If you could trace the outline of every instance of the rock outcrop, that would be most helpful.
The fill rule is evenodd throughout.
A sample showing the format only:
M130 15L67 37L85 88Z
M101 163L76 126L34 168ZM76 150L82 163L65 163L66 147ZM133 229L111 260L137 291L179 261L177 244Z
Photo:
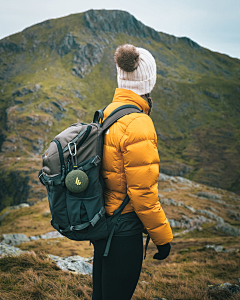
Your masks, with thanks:
M240 285L233 284L233 285L228 282L225 283L223 283L216 285L209 285L205 290L207 293L211 295L209 292L213 291L217 291L221 292L219 293L220 297L222 293L222 297L225 295L226 299L230 297L235 294L240 294ZM212 293L213 296L215 294L213 293ZM224 298L220 298L222 299ZM227 292L229 293L226 293Z
M61 257L53 255L48 255L49 258L56 263L59 268L65 271L71 272L71 273L87 275L87 274L91 275L92 273L92 263L91 265L92 258L84 258L79 256ZM0 246L0 259L5 256L18 256L23 254L24 253L29 252L27 251L23 251L17 247L11 246L1 241Z
M74 65L72 69L72 74L81 78L83 78L90 73L93 67L100 62L102 57L103 53L104 46L99 43L95 42L94 44L88 43L85 45L78 45L78 48L75 52L73 62Z
M22 243L27 242L31 241L30 240L25 234L3 234L2 236L3 240L2 241L6 244L8 244L12 246L19 245Z
M144 38L149 37L156 41L161 41L161 37L159 33L153 29L144 25L144 24L139 21L133 16L126 12L122 11L115 10L111 11L111 15L107 10L98 10L100 11L93 10L89 10L84 13L84 19L86 27L92 31L97 35L102 34L114 34L123 33L129 36Z
M79 256L61 257L53 255L49 255L49 256L51 259L51 260L55 261L58 267L65 271L71 272L71 273L87 275L88 274L92 274L92 264L89 263L89 261L92 261L92 258L84 258Z
M228 223L229 221L225 219L221 216L219 216L221 209L216 209L212 207L211 202L216 203L222 206L226 207L235 208L237 211L228 210L228 214L227 216L234 220L239 221L240 212L237 212L240 208L240 197L232 196L228 194L228 198L235 201L236 205L227 203L224 199L224 194L220 194L217 192L224 192L218 189L211 188L215 192L198 191L194 194L189 193L188 196L196 198L196 200L201 201L208 202L208 209L198 209L190 205L186 205L183 201L178 201L172 198L166 197L159 193L159 200L162 205L181 207L189 210L192 216L189 217L182 213L181 220L169 219L169 222L172 228L179 228L186 229L173 235L177 236L188 233L190 231L197 229L202 230L201 225L208 223L213 223L216 230L219 230L230 236L240 236L240 229L237 225L235 226ZM171 176L161 173L159 175L159 183L166 182L170 184L170 187L164 188L160 191L171 194L180 190L193 190L197 188L200 190L204 187L190 180L177 176L178 177Z
M25 252L20 249L16 247L12 246L9 245L3 242L1 242L0 245L0 258L4 257L5 256L18 256Z
M37 240L42 239L65 238L58 232L56 231L51 231L40 235L27 237L25 234L16 234L18 233L10 234L2 234L4 235L0 236L0 239L2 242L11 246L19 245L23 243Z

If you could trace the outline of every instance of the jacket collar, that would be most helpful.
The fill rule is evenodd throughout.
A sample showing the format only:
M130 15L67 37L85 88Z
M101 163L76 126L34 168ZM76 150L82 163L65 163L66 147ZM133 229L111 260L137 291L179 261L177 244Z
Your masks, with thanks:
M116 88L114 97L112 102L125 102L125 104L130 104L135 105L141 109L146 114L147 114L149 110L149 106L147 102L143 98L132 91L130 90L120 88Z

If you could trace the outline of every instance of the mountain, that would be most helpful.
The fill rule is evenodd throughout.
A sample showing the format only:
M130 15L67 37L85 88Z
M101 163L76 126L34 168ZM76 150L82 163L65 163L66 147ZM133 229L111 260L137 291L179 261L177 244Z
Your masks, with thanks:
M0 208L28 201L30 204L46 196L45 190L38 181L37 175L41 165L41 155L56 134L71 124L79 121L90 122L96 109L102 108L111 102L116 86L116 70L113 55L117 46L124 43L129 43L148 49L156 59L158 73L156 85L152 93L154 103L152 117L157 132L159 151L161 162L161 172L171 175L180 175L198 182L240 193L240 83L240 60L206 49L186 37L179 38L159 32L143 24L127 12L115 10L92 10L82 13L43 22L27 28L21 32L0 40L0 121L1 125L0 138Z

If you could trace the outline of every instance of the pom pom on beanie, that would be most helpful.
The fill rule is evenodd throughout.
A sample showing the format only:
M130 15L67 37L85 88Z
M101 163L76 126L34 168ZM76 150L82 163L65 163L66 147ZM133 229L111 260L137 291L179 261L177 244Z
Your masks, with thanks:
M116 63L120 69L121 68L124 71L129 72L133 72L138 67L139 63L139 53L136 48L132 45L128 44L124 44L124 45L118 47L116 50L114 58Z
M144 95L150 93L154 86L156 82L156 64L155 60L149 51L145 49L136 47L132 45L128 44L120 45L116 50L114 57L116 63L118 76L117 75L118 83L118 87L131 90L139 95Z

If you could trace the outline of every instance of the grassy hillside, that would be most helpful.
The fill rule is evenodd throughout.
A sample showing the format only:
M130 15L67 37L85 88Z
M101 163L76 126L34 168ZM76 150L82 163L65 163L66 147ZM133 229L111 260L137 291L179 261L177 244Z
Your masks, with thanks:
M195 299L208 300L240 300L239 295L230 292L226 290L205 290L210 285L220 284L227 279L232 284L238 284L237 278L237 263L239 263L239 253L216 253L212 250L203 251L207 241L197 243L199 244L189 243L188 239L183 242L178 242L174 244L174 249L171 256L166 261L158 262L151 259L144 261L143 268L136 290L132 298L134 300L148 300L164 298L170 300L180 299L185 300ZM77 275L65 272L59 269L44 253L40 254L31 253L16 257L8 257L0 259L1 280L0 285L1 289L0 294L0 299L8 300L21 299L31 300L39 299L46 300L53 299L66 300L64 299L73 300L79 299L86 300L90 300L92 293L92 278L88 275ZM151 245L149 248L149 255L153 256L156 251ZM188 247L188 254L184 253L183 246Z
M157 82L152 94L154 105L152 117L157 131L162 171L168 174L181 175L199 182L240 193L240 162L239 158L240 150L240 61L219 53L215 53L203 48L188 38L177 38L154 30L144 25L128 13L120 11L92 11L47 21L33 26L0 41L0 121L1 125L0 140L0 183L4 188L0 191L1 207L26 201L35 201L45 196L45 190L38 184L37 173L41 166L41 155L55 135L69 125L79 121L90 122L96 109L102 108L111 102L116 86L116 70L113 58L114 51L119 44L130 43L147 49L155 56L158 71Z
M165 261L158 261L151 259L157 250L155 245L150 241L146 258L143 263L141 275L132 300L174 299L189 300L195 299L210 300L240 299L240 295L232 293L225 289L216 290L206 289L210 285L221 284L227 282L238 285L240 257L240 236L234 236L224 231L218 223L223 222L236 229L240 227L240 196L236 197L233 193L183 180L177 177L170 177L159 180L160 201L169 220L174 220L182 225L177 227L173 226L174 239L171 243L171 254ZM17 299L86 299L91 299L92 289L92 278L88 275L83 276L60 270L49 258L48 254L64 257L78 255L85 257L93 257L93 248L88 241L80 242L72 241L63 237L54 239L39 239L23 243L18 246L21 250L30 251L18 257L6 257L0 258L0 299L8 300ZM28 237L40 235L53 230L50 225L50 215L44 214L49 210L47 198L32 206L13 210L2 219L1 233L25 233ZM196 222L207 216L202 224ZM183 222L190 220L189 224ZM221 250L216 250L216 245ZM202 197L205 195L211 198ZM7 209L0 214L1 216Z

